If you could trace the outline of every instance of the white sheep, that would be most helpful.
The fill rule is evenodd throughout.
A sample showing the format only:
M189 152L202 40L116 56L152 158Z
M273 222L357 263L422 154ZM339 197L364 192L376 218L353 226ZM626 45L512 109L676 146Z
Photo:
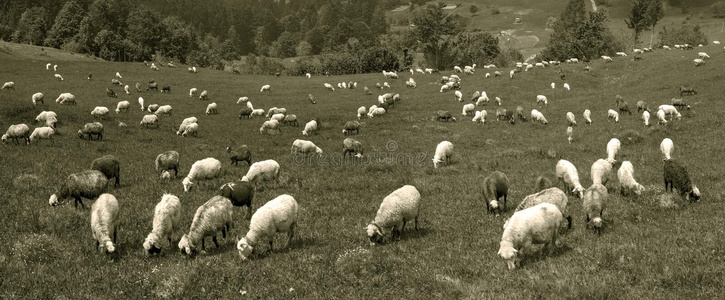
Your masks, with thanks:
M230 200L224 197L218 195L213 197L197 209L192 222L189 233L182 236L177 246L181 250L182 254L188 255L192 255L196 254L198 245L201 244L201 249L205 250L205 238L211 236L214 243L217 248L219 247L216 236L218 231L222 231L222 238L226 238L233 222L233 206Z
M283 194L271 200L257 210L252 217L249 224L250 229L245 236L237 242L237 249L241 259L246 260L253 252L255 247L269 241L270 248L269 251L273 250L273 242L276 233L287 233L288 237L286 244L288 248L293 237L297 221L298 203L291 195Z
M362 106L358 108L357 113L357 118L360 119L362 115L366 115L367 114L367 110L365 106Z
M566 91L570 91L570 85L568 83L564 83L563 86L563 87Z
M307 79L310 79L312 75L310 73L306 73L305 75Z
M601 56L601 57L604 61L606 63L611 62L613 61L611 57L609 56Z
M718 40L714 41L713 40L713 44L719 45L720 43L720 41L716 41Z
M471 113L475 111L475 105L471 103L467 104L465 104L462 109L462 114L463 116L467 116L470 112Z
M187 117L189 118L185 118L180 125L178 130L177 130L176 134L179 135L183 134L186 130L186 129L190 124L197 123L197 121L198 121L196 117Z
M633 192L636 195L641 195L642 192L645 191L645 187L637 182L634 178L634 169L632 163L629 161L624 161L618 170L617 175L620 185L620 193L623 195L627 195Z
M502 102L501 97L500 99L497 95L495 98L495 103L496 101L497 106L502 106Z
M164 106L159 106L157 110L154 113L155 115L160 116L172 116L173 109L172 106L168 105L162 105Z
M145 109L144 103L144 99L141 97L139 97L138 100L138 102L142 111L146 110Z
M621 142L616 138L612 138L607 144L607 149L606 147L607 155L607 161L612 164L616 163L615 156L617 154L621 147Z
M438 166L442 163L445 165L449 164L454 152L454 147L452 143L448 141L442 141L437 145L436 149L435 154L432 160L433 160L434 168L438 168Z
M481 124L485 123L485 117L486 111L484 110L480 111L476 111L475 114L474 118L471 120L475 123L481 123Z
M633 48L633 54L642 54L645 52L641 49L639 49L635 48L634 50Z
M120 73L118 72L116 72L115 76L120 79L122 79L122 77Z
M665 124L666 125L668 121L666 119L666 113L661 109L659 109L656 114L656 115L658 119L658 124L663 125L661 124Z
M459 101L460 102L464 101L462 99L463 96L460 90L456 90L454 93L455 100Z
M242 177L242 181L250 182L255 184L261 181L277 181L279 176L280 166L276 161L272 159L253 163L250 167L246 175Z
M666 50L672 50L670 49L672 48L667 45L663 45L662 48Z
M556 83L554 82L551 83L551 88L554 89L555 89L556 85Z
M325 90L326 89L331 91L335 91L335 89L332 85L328 83L324 83Z
M56 65L53 65L53 68L54 72L57 72L58 67L57 63Z
M613 164L603 159L599 159L592 164L590 172L591 177L593 184L605 184L608 182L611 172Z
M558 208L553 204L549 203L542 203L516 212L505 223L499 249L497 254L506 262L509 269L515 269L518 262L518 252L523 250L529 247L533 244L543 244L550 249L555 246L559 228L562 220L562 214Z
M66 102L70 102L75 103L75 97L73 94L69 93L63 93L59 95L59 97L54 101L57 103L63 104Z
M197 88L191 88L189 92L189 97L193 97L197 94L198 90Z
M180 228L181 208L181 204L177 196L170 194L164 194L159 203L155 206L153 222L152 223L152 230L145 239L143 243L143 247L147 252L149 254L156 254L161 252L161 244L164 238L168 239L169 245L172 245L172 238L175 232L178 232ZM164 170L165 174L170 175L168 171Z
M516 72L516 70L512 69L511 71L510 69L509 76L510 74L510 79L513 79L514 75Z
M414 227L417 231L419 227L420 205L420 200L421 196L418 190L412 185L405 185L385 197L382 202L373 221L367 225L365 229L371 245L382 243L384 235L384 230L391 229L391 239L396 241L400 239L400 234L405 228L406 223L411 220L414 220Z
M671 159L671 155L674 148L674 144L672 140L669 138L664 138L660 145L660 148L664 158L664 160L668 160Z
M159 71L159 68L154 64L156 63L151 63L151 66L150 67L152 70Z
M626 57L628 55L624 52L616 52L615 54L618 56Z
M376 116L380 116L384 115L387 111L383 108L381 107L377 107L373 109L371 109L369 110L368 115L369 118L372 118Z
M700 66L705 65L705 61L703 59L697 58L699 59L694 59L693 62L694 62L696 67Z
M9 90L15 90L15 83L11 81L9 82L5 82L0 90L8 89Z
M251 115L252 116L264 116L265 114L265 113L264 109L253 109Z
M195 183L193 182L195 181L207 179L211 179L215 178L219 176L221 172L221 163L215 158L210 157L195 162L192 166L187 176L183 179L182 183L185 192L189 192L192 188Z
M115 251L115 246L117 239L118 220L119 206L116 197L110 194L106 193L99 196L99 198L93 203L91 211L91 227L94 239L96 242L96 248L103 252L112 253Z
M130 89L129 85L125 85L124 88L124 92L125 90L126 95L130 95Z
M543 106L547 106L548 104L548 100L546 96L542 95L537 95L536 102L538 105Z
M198 136L198 127L199 127L198 123L190 123L192 124L188 124L185 129L181 135L184 137L189 136Z
M571 112L567 112L566 114L566 118L568 122L569 126L577 126L576 120L575 119L575 115Z
M171 150L173 151L167 151L158 155L155 160L155 171L161 171L174 170L175 172L174 178L178 176L179 162L179 152Z
M568 142L571 144L573 140L573 128L572 126L568 126L566 131L567 137Z
M293 143L291 149L291 154L295 154L300 153L305 154L315 152L313 153L322 154L323 150L314 144L313 142L305 140L296 139Z
M213 102L209 104L208 105L206 109L206 113L207 115L216 114L218 113L218 108L216 103L214 102Z
M613 121L616 123L620 122L619 121L619 113L616 111L612 109L609 109L608 112L608 120Z
M556 187L550 187L551 183L545 176L540 176L537 179L537 189L539 191L525 197L516 208L515 211L519 211L531 207L535 206L541 203L549 203L555 205L563 215L567 221L567 228L571 230L572 218L568 210L568 197L563 191ZM507 227L504 224L504 229Z
M51 63L47 63L46 66L46 70L50 70L50 68L52 64Z
M586 190L582 203L586 216L587 227L592 225L595 231L599 234L601 233L602 223L602 214L605 207L605 201L608 195L607 188L603 185L595 183Z
M645 110L642 114L642 117L641 117L644 122L645 127L646 126L650 126L650 115L649 111Z
M699 58L704 60L705 59L709 59L710 57L707 53L703 52L699 52L698 54Z
M10 125L8 129L5 134L3 134L1 139L3 143L7 143L9 139L13 139L17 145L19 144L18 139L21 138L24 140L25 144L30 144L30 127L25 124L17 124L15 125Z
M591 116L591 111L589 109L585 109L585 110L583 114L584 120L585 118L585 123L589 125L592 123Z
M562 159L557 162L556 167L556 175L560 183L562 183L565 191L575 194L577 197L582 198L584 189L580 183L577 169L571 162Z
M55 74L54 76L57 80L62 81L64 80L62 76L59 74Z
M36 122L44 122L47 127L55 128L55 124L57 123L57 115L55 112L51 111L43 111L35 118Z
M97 106L92 110L91 115L95 117L106 117L109 111L110 110L106 107L102 106Z
M674 105L664 104L658 107L658 109L664 111L670 118L671 121L673 117L673 116L677 118L679 120L682 116Z
M548 124L548 122L544 116L541 112L535 109L532 109L531 114L531 118L533 122L538 122L542 124Z
M281 134L280 123L279 121L272 119L274 120L269 120L264 122L260 128L259 130L261 135L262 134L269 133L269 131L276 132Z
M33 94L31 98L33 106L35 107L37 104L39 102L44 104L44 97L43 93L38 92L38 93Z
M37 139L39 143L40 138L41 139L47 139L54 143L53 137L55 133L55 131L50 127L38 127L34 129L29 138L31 144L32 143Z
M121 112L121 111L125 111L128 112L130 106L130 102L128 101L121 101L117 103L117 107L115 110L115 111L117 114Z
M260 92L264 92L267 91L267 92L271 91L271 86L269 85L263 85L260 90Z
M247 105L250 109L254 109L249 100L249 97L241 97L237 100L236 104L241 104L243 103Z
M208 92L207 90L204 90L200 93L199 100L207 100L209 99Z

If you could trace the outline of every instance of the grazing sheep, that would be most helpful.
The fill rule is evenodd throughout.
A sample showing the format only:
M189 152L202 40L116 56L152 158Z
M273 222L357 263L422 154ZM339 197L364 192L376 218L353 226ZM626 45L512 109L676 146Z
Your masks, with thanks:
M198 121L196 117L187 117L189 118L185 118L180 125L178 131L175 133L178 135L184 134L182 133L185 132L187 127L191 124L196 123Z
M42 112L37 115L39 116L36 116L36 122L44 122L47 127L55 128L55 126L58 120L57 119L57 115L55 112L51 111L42 111Z
M147 91L154 90L158 91L158 83L152 82L154 83L149 83L147 87Z
M664 160L664 173L665 191L673 191L673 189L677 189L681 197L691 202L700 201L700 192L698 188L691 183L688 173L685 168L672 159Z
M591 224L597 234L601 234L602 222L602 214L605 207L605 201L608 195L607 188L601 184L593 183L585 192L582 205L586 215L586 219L585 220L587 229Z
M525 116L524 110L522 106L517 106L516 111L516 117L520 120L526 123L527 119Z
M643 111L649 111L649 109L646 102L641 100L637 102L637 109L638 113L642 112Z
M441 110L438 110L436 113L436 119L437 121L441 121L443 120L447 122L450 120L451 120L456 123L456 119L452 116L450 112Z
M159 203L155 206L153 222L152 223L152 230L145 239L143 243L143 247L149 255L160 253L162 248L161 243L163 238L166 238L171 246L174 233L180 231L181 205L180 201L177 196L170 194L164 194Z
M293 126L298 127L299 125L297 116L294 114L290 114L288 115L284 115L282 122L283 123L289 126Z
M574 114L571 112L567 112L566 114L566 118L568 122L569 126L577 126L577 125Z
M346 138L343 142L343 153L344 157L347 157L348 152L352 158L354 155L354 157L361 158L363 154L363 151L362 144L358 141L354 139L350 138Z
M118 114L122 111L128 112L130 107L130 102L128 101L121 101L117 103L117 107L114 111Z
M560 183L562 183L564 187L564 190L575 195L580 199L583 195L584 187L580 184L577 170L575 166L570 162L566 160L559 160L556 166L556 175Z
M674 146L673 142L670 138L666 138L661 142L660 147L661 151L664 157L664 160L667 160L671 159L671 154L674 148Z
M216 248L220 247L217 241L217 232L222 231L222 238L226 238L227 234L231 228L233 217L233 206L230 200L221 196L214 196L204 204L197 209L192 222L189 233L182 236L177 246L181 250L182 254L189 255L194 255L198 252L197 247L201 243L201 250L205 250L205 238L211 236Z
M69 104L76 104L75 97L73 94L69 93L63 93L59 95L59 97L54 101L57 103L64 104L68 103Z
M162 87L160 92L163 93L170 93L171 87L169 86L164 86Z
M239 117L240 121L243 117L249 118L247 119L251 118L253 111L253 110L248 107L245 107L241 109L239 113Z
M249 103L249 97L241 97L237 100L236 104L246 104L248 107L251 106L251 103ZM250 107L250 109L253 109L253 107Z
M198 127L199 127L198 123L192 123L187 125L184 131L181 135L183 136L181 137L192 136L197 137L198 135Z
M252 116L264 116L265 112L264 109L253 109L251 115Z
M126 95L130 95L130 89L129 85L125 85L124 88L124 92L125 90Z
M442 162L445 166L449 164L454 152L454 147L452 143L448 141L442 141L437 145L436 149L435 154L432 160L433 160L434 168L438 168L438 167Z
M57 72L58 65L56 64L57 65L53 65L53 70Z
M573 140L573 128L572 126L568 126L566 131L568 143L569 141L570 145Z
M31 98L33 105L34 108L37 104L38 103L42 103L44 106L44 96L42 93L38 92L38 93L33 94Z
M356 134L359 134L360 123L357 121L356 121L352 120L354 121L349 121L344 125L343 134L345 135L352 134L353 130Z
M315 145L314 143L310 141L297 139L293 143L291 149L291 154L295 154L300 153L305 154L315 152L313 153L322 154L323 150Z
M25 144L30 144L30 131L29 127L25 124L18 124L14 125L10 125L8 129L5 134L3 134L1 139L3 143L7 143L9 139L13 139L18 146L19 144L18 139L21 138L25 141Z
M107 116L109 111L110 110L106 107L102 106L97 106L92 110L91 115L95 117L100 117L102 118Z
M658 119L658 124L663 125L663 124L666 125L668 121L666 119L666 113L661 109L659 109L656 114L656 115Z
M608 156L607 160L610 164L614 164L616 163L615 156L620 149L621 147L621 143L617 138L613 138L608 142L606 150Z
M118 215L119 206L116 197L110 194L102 194L91 207L91 227L94 239L96 242L96 248L105 253L113 253L115 250L115 245L117 241Z
M695 65L695 67L703 66L705 63L706 62L702 59L698 58L699 59L694 59L693 61Z
M361 106L357 111L357 115L358 121L361 117L362 116L367 114L366 106Z
M553 187L552 181L546 176L544 175L539 175L535 181L534 188L534 193L537 193L546 189Z
M120 186L120 162L117 158L112 155L106 155L101 157L94 160L93 161L90 169L99 171L105 175L107 179L115 178L115 182L114 186Z
M483 118L482 112L485 112L485 110L481 111L476 111L474 116L472 120L475 123L479 123L483 124L485 120Z
M107 190L108 179L102 172L95 170L87 170L82 172L71 174L65 179L58 190L49 198L49 204L54 206L59 204L63 199L71 197L75 200L74 205L76 209L79 202L84 209L85 207L82 201L81 197L91 199L98 197Z
M548 122L542 113L535 109L534 108L531 112L531 118L533 122L538 122L547 126Z
M306 124L304 129L302 132L302 133L304 136L308 136L309 134L313 133L317 134L318 127L318 123L316 120L312 120L307 123Z
M390 228L391 230L391 239L396 241L399 240L401 231L403 231L407 222L414 219L414 229L419 230L418 221L420 214L420 200L421 196L418 190L412 185L405 185L385 197L382 202L373 221L366 227L367 236L369 237L371 246L383 242L384 230Z
M273 180L278 181L280 166L275 160L267 160L258 162L252 164L249 169L245 176L242 177L242 181L250 182L255 184L261 181L271 181Z
M191 88L189 92L189 97L193 97L197 94L198 90L197 88Z
M141 97L139 97L138 100L139 106L140 104L141 111L144 111L145 110L144 103L144 99Z
M622 114L625 112L626 112L631 115L631 111L629 109L628 103L625 101L621 101L617 102L618 109L620 114Z
M643 111L641 117L644 122L645 127L646 126L650 126L650 115L649 111Z
M570 85L568 83L564 83L563 86L563 87L566 91L570 91Z
M523 250L529 247L533 244L544 244L549 250L555 246L559 228L562 220L562 214L558 208L554 205L549 203L542 203L516 212L506 221L498 252L497 254L506 262L509 269L515 269L518 262L518 252Z
M606 63L613 62L612 58L609 56L601 56L601 57L604 61Z
M147 107L147 111L151 113L155 113L159 108L160 106L157 104L152 104Z
M219 190L219 195L230 200L233 206L246 206L248 211L247 218L250 219L252 215L251 209L252 202L254 195L254 187L248 182L243 181L239 181L227 183L221 186Z
M620 185L620 194L624 195L628 195L632 193L636 195L641 195L642 192L645 191L645 187L637 182L634 178L634 169L632 163L628 161L624 161L620 167L617 173L618 178Z
M609 109L608 112L608 120L613 121L616 123L620 122L619 121L619 113L616 111L612 109Z
M269 85L263 85L260 90L260 92L264 92L267 91L267 92L271 91L271 86Z
M188 174L182 182L183 187L185 192L189 192L193 187L195 181L207 179L213 179L217 177L221 174L221 163L215 158L210 157L198 161L193 164Z
M464 101L462 99L463 94L462 96L462 94L459 90L456 90L454 93L455 100L459 101L460 102Z
M136 83L135 86L135 87L137 91L137 92L141 92L140 87L140 83Z
M708 59L711 57L705 52L699 52L698 54L699 58L705 60L703 59Z
M218 114L218 111L217 104L214 102L208 105L206 109L206 113L207 115Z
M40 138L41 139L47 139L54 143L54 141L53 137L55 133L55 132L52 128L48 127L38 127L34 129L29 138L31 144L32 143L37 139L39 143Z
M499 199L503 196L503 210L506 211L507 198L509 183L507 176L503 173L499 171L494 171L483 180L483 195L486 202L487 210L488 213L496 212L497 214L501 212L499 205Z
M178 177L179 163L179 152L171 150L173 151L167 151L158 155L155 160L155 168L157 172L160 171L174 170L175 172L174 177Z
M261 135L266 133L270 134L269 131L276 132L281 134L280 123L279 121L273 119L271 120L265 121L259 130Z
M103 136L103 132L104 130L103 125L99 122L94 122L90 123L86 123L83 127L83 128L78 131L78 137L82 139L85 139L86 134L89 140L93 140L92 137L93 135L97 136L97 140L102 140Z
M691 109L690 105L687 104L683 99L679 98L672 98L671 101L671 105L677 108L682 109Z
M548 104L548 100L546 96L542 95L537 95L536 103L540 106L547 106Z
M556 187L546 187L543 181L540 186L541 190L527 196L520 202L515 211L520 211L537 205L541 203L547 203L555 205L566 219L568 224L567 228L571 230L572 218L568 211L568 198L563 191ZM548 178L542 176L538 176L543 180L548 181ZM537 178L537 189L539 184Z
M609 180L613 164L604 159L600 159L593 163L590 171L591 179L594 184L600 184L605 185Z
M199 98L199 100L209 100L208 92L207 90L203 90L200 95Z
M242 260L246 260L253 252L255 247L269 240L270 247L269 251L273 251L273 241L276 233L287 233L288 237L286 247L290 246L291 241L294 236L294 232L297 222L298 203L291 195L283 194L271 200L257 210L251 218L250 223L250 229L245 236L237 242L237 249Z
M65 79L59 74L55 74L54 76L58 81L62 81Z
M155 126L157 129L160 125L159 124L159 120L158 116L153 114L148 114L150 115L145 115L142 119L139 125L142 126L146 127Z
M226 150L231 161L231 164L237 166L239 161L245 161L251 166L252 161L251 156L251 150L246 146L248 145L243 145L233 150L232 149L231 147L227 147Z
M462 113L463 116L466 116L475 111L475 105L470 103L468 104L466 104L463 106Z
M116 92L112 89L108 88L106 88L106 92L108 97L111 97L116 98L117 96Z
M285 115L287 112L286 108L282 108L272 107L274 108L270 108L267 112L266 117L269 118L276 114L280 114Z
M495 101L497 105L497 106L501 106L502 105L502 101L500 97L499 99L498 95L496 98L495 96Z

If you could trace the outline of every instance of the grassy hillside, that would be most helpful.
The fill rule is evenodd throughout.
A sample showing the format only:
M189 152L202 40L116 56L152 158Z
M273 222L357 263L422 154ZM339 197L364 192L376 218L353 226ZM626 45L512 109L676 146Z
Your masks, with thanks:
M503 98L503 107L513 110L519 105L529 112L538 93L549 97L549 106L541 109L550 122L545 126L527 122L514 125L494 121L495 107L488 105L489 122L481 126L460 115L461 105L450 93L438 93L440 74L414 76L419 88L405 89L403 79L388 80L403 100L384 117L362 120L361 134L355 136L365 147L366 159L355 163L342 160L342 124L355 118L357 107L374 105L377 97L364 95L362 87L385 81L381 74L308 78L296 77L237 76L207 69L197 74L187 74L185 66L155 72L141 65L80 60L71 62L59 56L36 58L24 56L29 48L0 52L0 82L15 81L16 91L0 90L0 129L19 123L31 124L41 110L55 110L61 121L54 144L45 141L30 146L0 145L0 227L0 298L238 298L245 294L254 298L347 299L391 298L396 299L608 298L627 299L680 298L718 298L723 288L723 201L725 169L720 167L723 112L719 102L725 57L720 46L711 45L691 51L658 51L646 54L644 62L618 58L612 63L592 62L592 72L583 72L583 65L561 65L573 90L550 89L550 83L564 84L554 68L538 69L509 78L484 79L484 69L462 79L465 99L478 89ZM297 234L289 248L282 248L284 237L275 238L275 250L241 262L234 245L247 231L246 209L238 209L230 237L193 259L184 258L175 247L181 232L159 257L145 257L141 243L150 231L154 207L164 192L179 195L183 206L182 229L187 232L196 208L212 197L223 183L242 178L248 166L230 167L224 148L244 144L252 148L254 161L276 159L282 167L280 182L260 186L254 199L253 211L279 194L292 194L300 204ZM567 159L577 165L583 186L590 186L590 164L605 156L605 143L615 136L624 142L617 159L634 163L636 179L648 189L641 197L620 197L616 179L610 180L604 231L600 237L586 230L580 199L569 198L575 228L561 237L559 246L549 255L534 251L523 255L520 269L509 271L497 254L503 223L521 199L531 193L536 176L553 172L557 159ZM106 256L96 251L89 226L90 212L69 205L49 207L47 200L66 175L88 169L92 160L108 153L121 159L121 187L109 189L120 201L120 226L117 254ZM422 194L421 230L413 231L410 224L399 242L370 247L363 227L372 220L383 197L404 184L414 184ZM606 110L614 107L615 95L621 94L633 108L640 99L655 107L678 95L679 85L693 85L700 93L685 99L693 106L679 121L646 129L636 114L623 116L619 124L606 122ZM211 156L223 161L223 177L203 183L194 192L184 193L180 177L162 185L153 166L157 154L169 150L180 151L183 177L194 161ZM318 135L302 137L301 128L283 127L281 136L260 136L261 118L238 120L236 99L247 95L256 108L285 107L304 122L318 116L324 125ZM664 194L659 142L667 136L675 142L674 158L685 165L703 195L701 203L689 204ZM480 185L485 176L496 169L507 174L511 182L508 210L500 216L487 215ZM75 133L84 123L94 121L89 112L99 104L113 109L118 100L131 100L133 110L100 121L105 125L104 141L82 141ZM172 93L142 92L108 99L104 92L116 72L122 73L124 85L151 80L172 87ZM135 100L141 95L147 103L170 104L175 109L172 117L162 118L160 129L146 129L136 126L144 114ZM452 165L434 170L431 161L436 144L446 139L454 143L456 153ZM326 152L322 157L306 158L288 154L293 140L310 139ZM196 115L200 125L199 138L183 138L172 133L183 118ZM220 107L220 115L204 115L207 102L187 96L191 87L206 91ZM573 111L580 121L573 144L566 143L566 111ZM325 92L323 82L357 81L359 89ZM434 110L450 110L460 122L446 123L431 121ZM52 101L63 91L76 94L78 106L61 106ZM692 67L698 51L707 51L712 57L704 67ZM46 95L46 106L31 107L30 96L39 91ZM55 81L45 63L57 63L65 81ZM585 108L592 110L594 125L584 125L580 116ZM272 93L259 93L262 84L271 84ZM305 96L312 93L319 104L311 106ZM119 120L130 125L126 128L116 127ZM95 80L85 80L90 71Z

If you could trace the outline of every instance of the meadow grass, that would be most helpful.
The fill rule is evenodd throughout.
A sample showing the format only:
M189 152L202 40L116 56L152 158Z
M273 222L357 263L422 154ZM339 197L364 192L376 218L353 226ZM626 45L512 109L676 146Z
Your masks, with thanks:
M380 74L298 77L247 76L203 69L197 74L186 73L186 66L154 72L140 63L114 63L80 59L68 61L55 52L35 57L37 48L24 46L24 52L0 51L0 81L16 81L16 91L0 90L0 128L19 123L31 124L41 110L55 110L61 119L54 145L45 140L30 146L1 145L0 200L0 298L239 298L244 293L253 298L446 299L615 298L619 299L718 298L723 288L723 169L719 160L723 152L722 70L724 58L719 47L709 46L692 51L658 51L644 55L644 62L617 57L613 63L592 62L592 72L584 72L582 64L561 65L573 90L565 93L555 67L517 74L513 81L506 77L484 79L484 70L461 78L465 100L477 89L502 98L504 108L539 108L550 124L495 122L495 107L488 104L489 120L482 126L460 115L462 105L449 93L438 93L440 74L414 76L419 88L407 90L403 84L409 73L400 73L402 79L388 80L403 100L381 118L365 119L357 139L363 143L367 159L356 162L342 160L342 125L355 117L357 107L374 105L377 97L364 95L362 89L387 80ZM252 148L253 160L276 159L282 167L280 182L260 186L254 198L253 210L284 192L295 197L300 205L297 235L288 249L283 247L285 236L275 238L275 250L243 262L233 245L247 232L246 208L240 208L230 237L193 259L182 257L176 246L179 237L157 257L145 257L141 243L150 231L154 207L165 191L179 196L182 202L182 229L187 232L196 208L212 197L223 183L242 178L248 166L230 166L224 148L244 144ZM511 271L497 255L504 220L531 190L538 174L553 173L557 159L567 159L577 166L583 186L590 186L590 164L605 156L606 143L615 136L624 143L617 159L634 163L636 179L648 189L641 197L620 197L616 178L610 184L602 236L585 229L581 200L569 198L574 229L561 237L560 244L550 256L534 251L524 255L519 269ZM89 225L89 210L74 209L70 204L51 208L47 201L66 175L88 169L92 160L110 153L121 160L121 187L109 189L120 201L120 229L116 255L103 255L95 249ZM372 220L383 197L405 184L415 185L422 194L421 230L405 230L400 241L370 248L363 227ZM678 96L679 85L693 85L700 93L686 98L693 110L684 111L682 120L645 128L637 114L622 116L619 125L606 121L606 112L620 93L634 110L637 100L646 100L652 108ZM659 142L667 136L675 142L674 158L684 164L703 194L701 203L690 204L664 196ZM282 135L259 135L262 118L239 120L236 99L247 95L256 108L284 107L300 119L301 127L282 127ZM500 216L486 215L481 182L493 170L503 171L511 181L508 210ZM103 142L80 140L75 132L93 119L89 111L102 104L113 110L120 99L132 102L132 110L100 121L106 126ZM212 156L223 162L222 178L199 183L199 189L184 194L181 181L194 161ZM154 168L155 156L170 149L181 153L181 177L162 185ZM173 105L173 117L162 117L160 129L145 129L137 126L143 115L136 100L140 95L148 104ZM434 170L431 161L436 144L447 139L456 146L453 164ZM310 139L326 152L322 157L310 158L289 155L294 139ZM174 133L183 117L199 118L199 138L182 138ZM172 88L171 94L136 92L132 85L152 80ZM302 137L303 123L317 116L324 124L318 135ZM358 81L358 89L325 92L323 82ZM580 125L574 128L574 143L566 143L566 111L573 111ZM454 124L431 121L435 110L449 110L460 120ZM63 91L77 96L78 106L61 106L52 101ZM109 83L117 71L133 91L129 97ZM187 96L191 87L209 91L210 101L203 101ZM38 91L45 93L46 105L32 108L29 96ZM713 57L697 69L691 62L701 49ZM55 81L45 63L57 63L65 81ZM208 116L203 113L211 100L219 104L220 114ZM548 96L549 106L541 109L533 104L538 93ZM592 111L593 125L585 126L581 114L587 108ZM105 87L115 88L119 98L106 98ZM272 92L259 93L262 84L271 84ZM315 96L316 106L306 101L308 92ZM552 90L549 85L554 80L559 88ZM128 128L115 126L121 120ZM90 71L95 79L85 80Z

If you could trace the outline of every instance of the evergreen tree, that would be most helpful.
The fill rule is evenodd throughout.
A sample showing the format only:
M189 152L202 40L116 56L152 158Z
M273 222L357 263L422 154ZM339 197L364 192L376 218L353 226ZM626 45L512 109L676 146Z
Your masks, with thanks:
M652 47L656 24L664 17L664 8L661 0L649 0L647 11L647 22L652 26L651 32L650 47Z
M453 17L446 15L442 9L445 4L440 3L437 5L428 5L414 16L414 22L415 26L412 33L420 43L427 61L436 68L441 69L447 67L453 58L449 49L450 43L450 36L455 33L456 23Z
M33 45L42 45L45 38L45 35L47 28L46 18L47 12L43 7L35 7L28 9L22 14L12 38L15 43L25 43Z
M71 41L78 34L81 22L85 15L85 10L74 0L72 0L65 3L55 19L55 21L45 40L45 45L50 47L59 48L64 44Z
M639 37L642 31L646 30L649 26L649 22L647 15L648 4L649 0L633 0L633 6L628 17L625 21L628 27L634 31L634 47L636 48L638 44Z
M619 49L620 47L609 30L606 26L607 18L605 11L590 12L587 19L585 8L583 0L570 0L565 10L554 24L554 31L549 42L541 54L543 60L561 60L573 57L582 58L587 58L596 57L610 52L614 49Z

